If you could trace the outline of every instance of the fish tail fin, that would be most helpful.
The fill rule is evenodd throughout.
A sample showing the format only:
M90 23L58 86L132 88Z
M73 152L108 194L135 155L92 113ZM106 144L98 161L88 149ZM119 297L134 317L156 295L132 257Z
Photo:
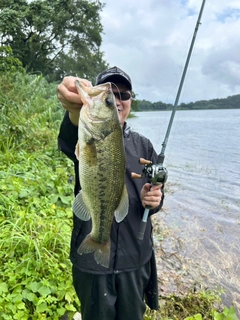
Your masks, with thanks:
M91 234L88 234L81 244L77 251L81 256L81 254L94 252L94 258L96 262L97 263L107 268L109 267L110 259L110 240L108 240L105 244L101 244L96 242L92 239Z

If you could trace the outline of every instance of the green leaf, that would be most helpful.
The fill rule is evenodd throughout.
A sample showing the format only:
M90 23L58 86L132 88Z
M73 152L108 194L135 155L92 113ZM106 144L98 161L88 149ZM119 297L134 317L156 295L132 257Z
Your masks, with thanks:
M78 310L71 304L67 304L69 305L65 305L65 309L68 311L72 311L75 312Z
M19 198L24 198L29 196L29 191L25 189L21 190L19 194Z
M18 302L20 303L16 303L16 307L19 309L25 309L25 304L22 302Z
M45 302L41 302L43 303L38 304L36 308L36 312L38 313L42 313L48 310L48 307L46 303Z
M35 303L38 301L38 297L33 293L29 293L26 297L27 300Z
M57 312L58 316L60 317L64 315L66 311L66 309L62 307L58 309ZM74 311L75 311L75 310L74 309Z
M236 310L232 305L229 309L227 314L230 315L232 315L236 317Z
M51 291L49 287L43 286L39 288L38 291L41 295L42 296L46 296L52 293L51 292Z
M0 285L0 292L8 292L8 287L7 283L1 282Z
M39 291L37 290L41 287L41 283L39 282L34 282L30 284L29 287L32 291L33 292L35 293Z
M223 318L223 316L219 313L215 311L214 310L213 316L214 314L214 320L222 320Z
M70 304L73 300L72 297L72 295L67 292L65 295L66 302L67 300Z
M62 203L67 204L71 204L72 198L73 197L65 196L61 195L60 198L62 202Z

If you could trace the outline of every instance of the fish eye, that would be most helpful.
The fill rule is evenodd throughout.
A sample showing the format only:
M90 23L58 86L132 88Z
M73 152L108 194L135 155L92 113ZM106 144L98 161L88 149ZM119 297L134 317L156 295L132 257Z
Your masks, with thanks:
M106 98L105 101L106 105L110 107L111 106L113 105L113 100L110 98Z

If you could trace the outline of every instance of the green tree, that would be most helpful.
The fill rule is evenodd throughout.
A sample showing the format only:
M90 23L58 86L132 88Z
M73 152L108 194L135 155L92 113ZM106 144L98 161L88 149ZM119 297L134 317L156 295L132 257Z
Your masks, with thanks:
M24 0L1 0L0 7L0 44L11 46L14 57L18 58L22 63L23 67L29 72L41 72L49 80L59 80L64 76L69 74L87 78L93 81L97 73L100 72L108 66L103 59L103 52L100 51L100 46L102 41L101 34L103 30L100 19L100 12L104 6L99 0L36 0L31 2Z
M144 100L138 100L138 108L140 111L143 110L148 110L146 111L152 110L152 103L150 101Z
M0 46L0 71L3 72L9 72L9 73L18 71L20 72L24 72L24 67L23 69L21 61L13 56L11 47L7 46Z
M132 96L133 98L131 106L131 110L134 111L139 111L138 106L138 100L136 98L137 96L133 91Z

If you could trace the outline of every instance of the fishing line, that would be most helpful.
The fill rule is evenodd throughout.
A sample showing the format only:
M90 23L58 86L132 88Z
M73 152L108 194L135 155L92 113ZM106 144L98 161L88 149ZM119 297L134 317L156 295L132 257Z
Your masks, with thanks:
M114 85L118 91L119 95L120 93L120 91L118 87L115 83L111 82L110 81L111 85Z
M116 84L112 82L110 82L112 86L113 84L116 88L118 92L119 97L117 98L122 102L127 101L131 99L132 97L132 93L129 93L130 95L129 99L125 100L126 99L122 100L122 97L121 92ZM115 101L116 99L116 97L113 91L113 95L115 96ZM127 92L132 90L126 90L126 92Z

